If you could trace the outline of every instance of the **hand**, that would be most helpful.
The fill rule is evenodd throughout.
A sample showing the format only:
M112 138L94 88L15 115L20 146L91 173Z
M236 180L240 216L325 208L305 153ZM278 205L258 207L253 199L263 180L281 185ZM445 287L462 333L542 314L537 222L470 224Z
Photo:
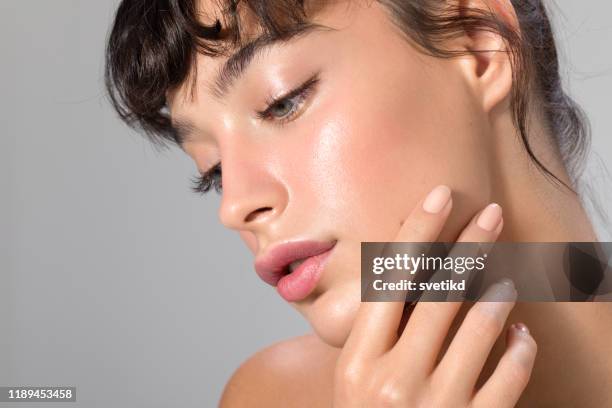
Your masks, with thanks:
M513 407L526 386L532 370L537 349L537 345L523 324L513 325L507 330L506 348L493 373L479 390L475 390L476 382L494 344L504 327L507 318L516 301L516 291L512 283L499 282L493 285L470 309L441 360L437 363L438 356L462 302L420 302L415 306L404 330L398 334L398 328L406 302L362 302L351 332L336 363L334 382L334 407L476 407ZM419 203L402 225L394 242L435 242L449 215L452 207L451 191L445 186L439 186ZM494 203L476 214L460 235L457 242L494 242L503 228L501 208ZM510 301L485 301L501 290Z

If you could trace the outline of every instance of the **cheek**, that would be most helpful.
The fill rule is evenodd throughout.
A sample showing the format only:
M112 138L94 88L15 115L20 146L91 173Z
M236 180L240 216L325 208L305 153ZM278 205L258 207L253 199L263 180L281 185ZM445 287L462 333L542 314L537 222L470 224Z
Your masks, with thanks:
M350 96L337 93L323 115L314 121L317 126L308 148L309 165L303 168L316 183L317 215L313 222L325 219L325 227L339 239L337 256L321 283L324 289L313 304L301 310L322 339L332 345L341 346L350 332L353 320L360 303L360 241L393 241L403 221L421 198L435 185L443 183L453 188L454 210L440 239L452 241L490 193L489 166L487 144L482 142L485 132L484 126L479 127L476 110L462 94L463 90L457 83L453 91L437 88L435 84L423 82L419 88L409 84L397 90L381 92L369 90L361 96L352 89ZM425 94L427 98L416 97Z
M311 180L315 180L317 201L322 206L320 214L334 215L328 219L340 231L345 232L353 240L392 240L400 224L417 203L433 186L443 183L453 188L456 207L464 218L467 213L460 208L473 207L488 194L488 164L485 146L479 142L481 132L470 118L476 117L467 102L453 96L453 91L437 89L436 85L427 83L417 86L410 83L394 90L387 88L383 90L367 89L361 95L351 88L350 95L337 92L319 112L325 112L314 120L318 125L309 147L309 165L304 167ZM455 94L462 90L457 84ZM418 97L425 94L428 98Z

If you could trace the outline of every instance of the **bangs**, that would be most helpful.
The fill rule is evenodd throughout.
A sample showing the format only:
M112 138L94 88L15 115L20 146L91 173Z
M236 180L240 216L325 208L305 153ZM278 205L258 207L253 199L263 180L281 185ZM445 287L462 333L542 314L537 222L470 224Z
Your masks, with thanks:
M304 0L211 0L199 2L195 0L126 0L119 5L109 37L105 54L105 83L110 101L122 120L132 128L142 131L155 144L162 147L179 143L178 135L172 125L167 104L167 95L187 83L188 93L193 97L197 76L196 62L198 53L210 57L229 57L233 51L244 46L255 34L273 38L287 37L298 28L308 25Z

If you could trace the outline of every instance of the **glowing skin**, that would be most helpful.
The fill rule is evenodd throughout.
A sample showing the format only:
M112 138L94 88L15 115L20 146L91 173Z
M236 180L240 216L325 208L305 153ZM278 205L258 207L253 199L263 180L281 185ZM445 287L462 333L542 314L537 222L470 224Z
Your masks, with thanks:
M357 306L355 294L359 283L359 248L361 240L391 240L418 199L438 183L450 184L458 198L455 219L445 238L454 239L453 233L491 197L490 184L489 143L474 119L479 115L473 100L466 97L466 86L460 71L446 67L454 62L442 63L418 53L397 33L378 9L352 11L356 18L323 22L341 30L313 33L285 47L274 50L253 64L222 106L205 93L190 105L173 106L172 114L195 121L202 134L183 148L204 172L217 157L222 157L223 193L219 216L224 225L237 230L261 252L276 242L293 239L338 240L335 252L319 285L310 297L296 305L322 337L333 344L340 344L350 327L351 315ZM295 119L281 127L254 118L253 112L264 108L265 96L286 93L320 70L320 80ZM197 78L205 80L219 62L202 59ZM338 15L350 13L350 9L341 6ZM252 212L263 207L270 209L250 216Z
M334 31L316 31L270 51L255 59L224 100L219 101L210 94L209 83L224 60L199 55L196 99L188 100L185 86L169 97L172 117L190 120L199 129L183 147L202 173L221 159L223 175L223 194L218 216L224 225L239 232L255 256L284 240L339 240L316 289L304 300L292 304L310 323L319 338L331 346L343 346L359 306L360 241L391 241L397 234L403 221L417 204L436 184L447 184L453 191L453 210L438 240L453 242L474 214L493 201L503 206L505 225L499 240L520 241L596 240L592 228L577 199L542 177L529 160L514 130L508 106L512 75L508 61L501 53L444 60L426 56L410 45L377 2L339 2L319 12L313 21L338 29ZM526 321L548 362L564 347L545 349L547 342L559 341L559 332L549 331L550 317L561 313L595 319L593 310L603 305L517 305L510 315L510 321ZM256 118L256 112L265 109L266 98L286 93L318 73L320 78L292 120L282 126ZM554 173L569 183L568 177L549 138L534 115L534 150ZM501 47L498 37L481 35L457 40L452 46L464 49ZM545 382L560 366L542 364L533 382ZM610 326L594 319L591 326L600 331L592 335L610 338Z

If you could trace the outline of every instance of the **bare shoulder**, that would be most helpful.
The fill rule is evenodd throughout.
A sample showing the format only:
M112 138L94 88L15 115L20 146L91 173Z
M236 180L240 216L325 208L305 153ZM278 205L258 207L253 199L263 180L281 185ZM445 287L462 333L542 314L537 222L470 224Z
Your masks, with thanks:
M334 366L340 349L334 348L324 343L315 334L307 334L275 343L257 352L240 365L226 385L220 401L220 407L225 408L252 406L281 407L330 407Z

